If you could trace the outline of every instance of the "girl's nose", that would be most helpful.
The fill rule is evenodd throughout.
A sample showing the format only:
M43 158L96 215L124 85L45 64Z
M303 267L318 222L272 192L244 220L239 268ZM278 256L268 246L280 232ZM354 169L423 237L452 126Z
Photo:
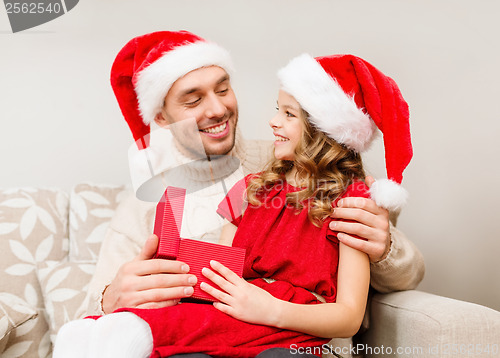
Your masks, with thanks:
M269 120L269 124L271 128L278 128L279 126L280 121L279 120L279 113L277 113L274 117Z

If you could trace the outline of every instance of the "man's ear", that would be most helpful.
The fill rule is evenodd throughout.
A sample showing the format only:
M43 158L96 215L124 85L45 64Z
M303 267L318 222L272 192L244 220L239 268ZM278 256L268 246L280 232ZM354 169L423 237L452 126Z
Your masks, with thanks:
M158 113L157 113L154 119L154 120L157 125L161 127L165 127L168 126L168 123L163 113L163 111L162 111Z

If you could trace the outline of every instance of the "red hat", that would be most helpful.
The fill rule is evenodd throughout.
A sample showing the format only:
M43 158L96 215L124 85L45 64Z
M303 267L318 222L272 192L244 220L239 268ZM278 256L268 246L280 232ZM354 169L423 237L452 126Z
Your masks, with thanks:
M150 124L162 109L164 99L174 82L181 77L194 70L202 67L214 65L221 67L229 73L233 72L232 62L229 53L221 47L187 31L172 32L168 31L161 31L148 34L134 38L127 43L118 54L111 69L111 84L123 115L129 126L139 149L148 148L149 142Z
M366 151L373 140L378 128L383 134L387 175L388 179L377 180L370 189L371 197L380 206L392 210L399 210L406 202L408 194L405 189L400 186L403 172L412 157L412 149L409 122L409 109L396 83L373 66L361 58L351 55L337 55L314 58L305 53L293 59L277 73L283 90L293 96L308 113L310 121L319 129L338 142L359 153Z

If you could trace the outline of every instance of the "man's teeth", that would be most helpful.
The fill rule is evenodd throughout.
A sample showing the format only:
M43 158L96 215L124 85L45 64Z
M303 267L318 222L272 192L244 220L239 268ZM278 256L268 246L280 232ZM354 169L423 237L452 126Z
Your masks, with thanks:
M226 128L227 122L224 123L218 126L205 129L202 130L202 132L214 134L220 133L221 132Z
M276 141L287 141L290 139L286 138L279 136L275 136Z

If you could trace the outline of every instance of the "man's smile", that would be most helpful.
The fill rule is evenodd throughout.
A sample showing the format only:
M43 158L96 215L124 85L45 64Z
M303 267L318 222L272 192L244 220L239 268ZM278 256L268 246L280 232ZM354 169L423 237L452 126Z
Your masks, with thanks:
M206 134L211 137L218 138L223 137L229 132L229 128L228 121L225 122L220 124L218 124L214 125L214 126L202 129L200 129L201 132Z

